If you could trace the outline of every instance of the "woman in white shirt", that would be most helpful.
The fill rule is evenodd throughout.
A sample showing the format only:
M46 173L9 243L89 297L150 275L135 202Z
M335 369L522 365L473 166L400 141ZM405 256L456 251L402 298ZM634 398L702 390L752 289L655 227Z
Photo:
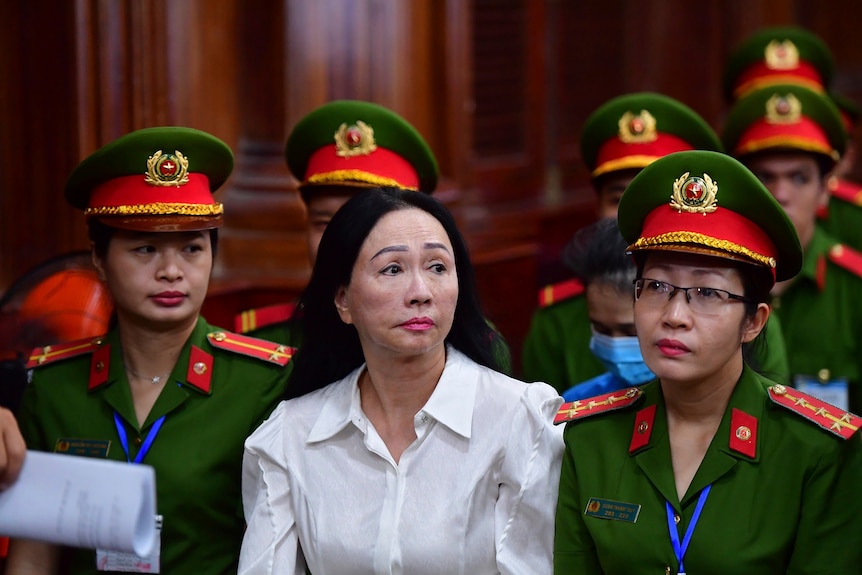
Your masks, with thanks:
M312 278L298 306L303 338L288 388L288 398L246 442L242 496L248 525L238 570L243 574L305 573L306 568L315 575L360 573L423 574L550 573L556 497L562 448L561 435L551 422L562 399L545 383L525 384L495 371L494 332L482 315L467 249L450 213L441 203L422 193L376 188L359 193L336 214L324 232Z

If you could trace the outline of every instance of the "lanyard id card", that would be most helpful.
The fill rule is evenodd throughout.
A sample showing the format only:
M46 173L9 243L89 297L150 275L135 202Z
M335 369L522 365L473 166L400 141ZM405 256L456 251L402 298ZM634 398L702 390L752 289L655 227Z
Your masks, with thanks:
M160 573L160 547L163 518L160 514L154 517L156 534L152 550L148 555L142 557L132 553L109 550L97 549L96 556L96 565L98 571L107 571L141 573ZM122 447L130 464L140 464L149 450L165 419L165 415L155 421L143 443L136 457L132 460L129 453L128 437L119 415L115 413L115 423Z
M98 549L96 556L97 570L106 571L160 574L160 546L162 526L162 515L157 515L154 519L156 523L156 536L152 550L147 556L141 557L133 553Z

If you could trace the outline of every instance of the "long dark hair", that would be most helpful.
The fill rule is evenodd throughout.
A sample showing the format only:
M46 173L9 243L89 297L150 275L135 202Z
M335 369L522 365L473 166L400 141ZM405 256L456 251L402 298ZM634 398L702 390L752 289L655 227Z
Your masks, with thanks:
M293 368L287 387L285 398L298 397L325 386L346 376L365 361L356 328L342 322L334 305L334 298L339 287L350 285L352 271L362 245L383 215L397 210L420 209L437 219L444 228L453 247L459 292L452 327L445 341L479 364L499 370L493 351L496 334L483 316L479 302L474 272L466 245L449 210L434 198L423 193L391 188L370 188L355 195L334 215L323 234L310 281L300 298L294 318L301 330L301 346L293 361Z

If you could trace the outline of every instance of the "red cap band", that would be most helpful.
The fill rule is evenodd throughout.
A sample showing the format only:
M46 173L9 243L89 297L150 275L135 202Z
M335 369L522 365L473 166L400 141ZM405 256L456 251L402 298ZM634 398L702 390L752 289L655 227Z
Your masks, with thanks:
M770 69L764 61L759 61L746 69L737 79L734 89L734 97L738 99L745 94L755 89L777 84L790 84L801 85L818 92L824 92L822 77L815 67L808 62L800 61L797 67L790 69Z
M416 171L408 161L393 151L379 147L371 153L346 157L337 156L335 144L325 146L315 151L309 159L303 183L316 185L331 184L342 184L347 181L370 185L394 186L415 190L419 190L419 177Z
M602 144L597 153L596 167L592 173L593 177L609 172L632 168L643 168L659 158L674 152L694 150L693 146L677 136L666 133L659 133L654 141L639 143L627 143L622 141L619 136L615 136Z
M703 247L712 252L724 252L729 255L740 256L753 262L771 268L774 276L777 253L776 247L767 234L751 220L736 212L718 206L714 212L707 214L679 211L668 204L664 204L654 209L646 216L639 239L630 248L631 250L679 246L683 252L686 245Z
M835 152L826 134L817 122L803 115L798 122L790 123L770 123L764 117L751 124L740 137L734 151L734 155L742 155L768 149L781 148L797 149L824 154L833 158Z
M209 206L216 204L210 190L208 177L202 173L188 173L189 182L180 186L158 186L146 183L144 175L123 176L106 181L94 188L89 199L88 212L96 212L108 209L129 206L140 206L170 204L177 204ZM160 212L153 212L152 215L166 215Z

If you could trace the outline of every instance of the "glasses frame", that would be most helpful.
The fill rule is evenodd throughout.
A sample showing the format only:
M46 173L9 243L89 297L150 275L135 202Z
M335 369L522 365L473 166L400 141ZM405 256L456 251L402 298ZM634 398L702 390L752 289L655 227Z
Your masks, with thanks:
M633 280L635 302L641 299L639 293L643 291L643 285L638 289L638 282L655 282L672 288L669 293L666 303L671 301L673 297L678 291L682 291L685 295L687 305L691 303L691 296L689 290L707 289L727 295L728 300L722 303L729 303L736 301L747 303L751 303L750 299L723 289L706 286L699 286L683 287L672 284L669 282L646 277L638 277Z

